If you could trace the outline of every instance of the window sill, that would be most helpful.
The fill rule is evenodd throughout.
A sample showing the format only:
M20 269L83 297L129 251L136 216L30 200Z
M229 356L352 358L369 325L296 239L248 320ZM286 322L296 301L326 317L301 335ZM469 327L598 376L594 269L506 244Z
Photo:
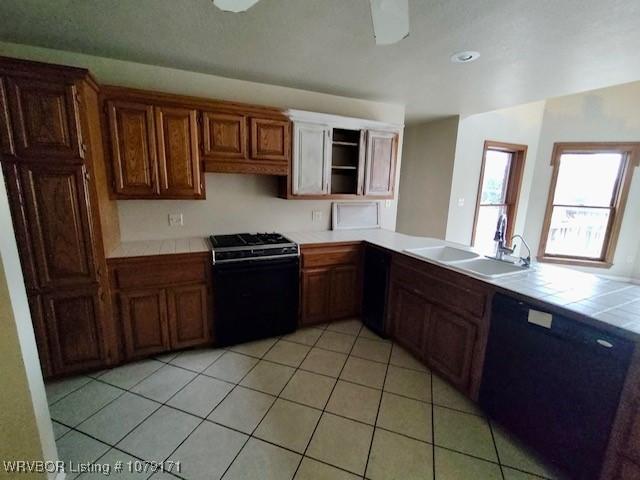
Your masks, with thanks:
M607 269L612 267L613 263L607 261L601 260L597 260L573 258L568 258L549 256L538 256L536 261L543 263L562 264L560 265L577 266L597 268L603 268Z

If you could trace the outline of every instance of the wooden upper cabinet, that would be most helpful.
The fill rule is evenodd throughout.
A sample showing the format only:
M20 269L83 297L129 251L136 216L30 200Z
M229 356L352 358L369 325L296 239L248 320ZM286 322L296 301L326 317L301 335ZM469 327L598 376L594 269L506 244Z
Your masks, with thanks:
M331 163L331 128L326 125L296 122L294 128L292 175L292 189L294 195L325 195L329 193L329 182Z
M210 325L207 298L208 294L206 285L202 284L191 285L168 288L167 293L169 329L172 348L179 349L207 343L210 339Z
M95 267L87 188L86 187L86 171L83 166L67 165L57 165L26 164L21 166L21 180L33 251L37 268L39 286L45 288L55 288L96 282Z
M76 86L72 83L63 83L23 78L9 78L8 83L10 109L16 154L23 160L51 162L53 157L57 161L82 162L85 148L81 139Z
M398 143L398 133L391 132L367 130L364 192L364 196L389 197L393 197L394 191L396 162Z
M221 160L230 159L246 159L248 155L247 148L247 120L246 116L239 114L222 113L210 111L205 111L202 113L203 133L203 157L206 159L217 159Z
M167 198L202 198L204 194L201 177L197 127L197 110L171 107L154 106L158 149L158 164L160 184L160 196Z
M6 91L6 80L0 76L0 154L5 155L14 155L15 151L12 136L8 102Z
M128 197L150 197L160 195L159 187L156 142L154 122L153 107L149 104L120 101L109 101L107 105L109 121L112 158L112 167L115 193L119 196Z
M290 122L283 120L265 119L252 117L250 120L250 132L251 158L255 160L260 160L288 162L290 149Z

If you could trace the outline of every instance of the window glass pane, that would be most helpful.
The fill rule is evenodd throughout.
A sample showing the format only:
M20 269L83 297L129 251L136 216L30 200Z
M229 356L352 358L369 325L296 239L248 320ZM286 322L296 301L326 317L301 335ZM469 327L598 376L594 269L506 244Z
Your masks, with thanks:
M499 215L506 212L506 207L502 206L480 206L478 213L478 216L474 246L476 248L481 252L488 255L493 255L496 250L496 242L493 240L495 235L497 223Z
M610 209L571 207L554 207L546 247L546 254L591 258L600 258L606 236L608 221L610 214Z
M486 155L482 188L481 199L481 204L494 204L505 203L510 162L512 154L511 153L494 150L487 150Z
M554 204L599 206L610 206L622 157L619 153L582 153L578 154L565 154L561 155L558 179L554 199Z

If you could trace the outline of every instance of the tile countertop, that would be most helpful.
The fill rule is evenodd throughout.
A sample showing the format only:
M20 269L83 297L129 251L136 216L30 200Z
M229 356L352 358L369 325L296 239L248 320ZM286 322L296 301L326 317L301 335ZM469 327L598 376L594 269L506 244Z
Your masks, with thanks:
M183 238L160 240L137 241L123 242L116 248L110 252L107 258L116 258L146 256L170 254L193 253L209 252L211 248L208 240L201 237L193 237L189 238Z
M547 264L534 263L528 272L493 280L477 276L465 271L420 257L413 256L414 258L462 273L489 284L550 304L588 316L632 335L640 342L640 286L632 283L609 280L599 276ZM365 241L392 251L408 254L405 249L445 245L466 249L470 247L430 237L417 237L382 229L371 229L367 230L354 230L303 232L287 232L282 234L300 245L310 244ZM208 239L200 237L124 242L109 254L107 258L115 258L171 254L209 252L211 248Z
M640 331L640 286L632 283L610 280L596 275L547 264L534 263L528 272L500 278L494 280L476 276L466 271L409 254L403 250L413 248L446 245L469 250L467 246L428 237L416 237L382 229L352 230L309 232L291 232L283 234L300 245L308 244L359 241L365 241L390 250L407 254L414 258L462 273L489 284L588 316L622 331L632 333L639 341Z

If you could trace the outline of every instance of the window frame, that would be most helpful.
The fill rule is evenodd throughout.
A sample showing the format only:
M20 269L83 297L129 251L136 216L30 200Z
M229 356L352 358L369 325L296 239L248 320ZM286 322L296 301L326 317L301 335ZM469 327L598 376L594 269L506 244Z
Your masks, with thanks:
M475 210L471 241L471 246L475 245L480 209L483 206L505 206L507 211L507 229L505 236L507 243L512 238L514 229L521 189L528 145L501 142L489 140L485 140L483 148L482 162L477 193ZM490 150L495 150L512 154L509 171L506 186L505 204L487 204L485 205L481 204L487 153Z
M558 142L554 144L551 159L552 173L547 200L543 226L540 239L537 260L543 262L588 267L609 268L613 265L613 261L634 171L638 164L640 148L640 142ZM546 253L546 249L553 211L555 206L554 201L559 173L561 157L565 154L582 154L606 153L619 153L623 155L614 190L610 207L601 207L610 209L610 214L603 244L601 257L592 258L552 254ZM586 204L583 208L590 208Z

